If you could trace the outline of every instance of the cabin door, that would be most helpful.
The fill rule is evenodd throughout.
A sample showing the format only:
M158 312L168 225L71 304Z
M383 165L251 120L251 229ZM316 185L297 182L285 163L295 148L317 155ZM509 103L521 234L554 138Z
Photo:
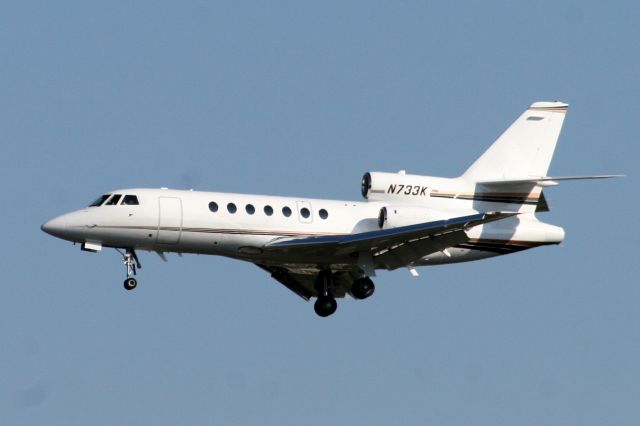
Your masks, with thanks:
M182 209L182 203L180 198L170 197L159 197L159 221L157 237L157 243L162 244L178 244L181 235L183 214Z

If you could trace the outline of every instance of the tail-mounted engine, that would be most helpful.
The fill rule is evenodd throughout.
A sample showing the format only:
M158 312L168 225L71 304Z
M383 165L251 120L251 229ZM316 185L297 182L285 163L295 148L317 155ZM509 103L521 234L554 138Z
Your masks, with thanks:
M411 203L418 202L429 197L432 178L418 175L408 175L403 172L399 173L368 172L363 175L361 189L363 197L371 201L398 200L402 200Z
M442 212L418 206L396 205L388 205L380 209L378 217L378 226L382 229L386 229L445 219L451 216Z

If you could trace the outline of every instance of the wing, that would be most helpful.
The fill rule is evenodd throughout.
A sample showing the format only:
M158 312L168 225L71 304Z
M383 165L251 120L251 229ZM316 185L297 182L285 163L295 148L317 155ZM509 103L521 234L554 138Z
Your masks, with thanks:
M450 246L466 241L466 235L465 230L474 226L506 218L517 214L512 212L489 212L393 228L343 235L279 239L264 246L265 252L279 252L300 255L332 257L357 254L361 252L371 252L374 257L379 257L385 253L397 250L401 247L411 248L415 255L406 256L406 264Z
M348 293L352 282L359 277L359 268L356 262L359 253L370 254L376 268L394 269L408 265L428 255L458 244L468 241L465 230L474 226L510 217L518 214L511 212L489 212L387 229L377 230L354 234L280 239L268 244L264 248L265 253L281 255L285 258L305 259L312 265L315 259L333 259L342 266L334 274L334 297L342 297ZM298 269L291 264L284 265L257 265L270 272L272 277L306 300L316 295L314 285L318 269Z

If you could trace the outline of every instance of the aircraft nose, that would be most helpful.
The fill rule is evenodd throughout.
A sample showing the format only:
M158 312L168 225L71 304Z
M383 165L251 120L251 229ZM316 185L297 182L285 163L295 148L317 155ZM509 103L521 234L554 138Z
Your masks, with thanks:
M52 219L48 221L41 225L41 230L53 236L57 237L61 237L64 233L67 227L66 219L62 215Z

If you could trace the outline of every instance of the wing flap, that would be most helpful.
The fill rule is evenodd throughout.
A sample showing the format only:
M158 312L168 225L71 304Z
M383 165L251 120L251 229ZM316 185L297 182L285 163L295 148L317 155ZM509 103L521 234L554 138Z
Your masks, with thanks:
M390 270L404 267L430 254L441 251L444 252L446 248L467 242L469 239L464 230L459 230L399 245L380 252L376 254L374 259L376 264Z

